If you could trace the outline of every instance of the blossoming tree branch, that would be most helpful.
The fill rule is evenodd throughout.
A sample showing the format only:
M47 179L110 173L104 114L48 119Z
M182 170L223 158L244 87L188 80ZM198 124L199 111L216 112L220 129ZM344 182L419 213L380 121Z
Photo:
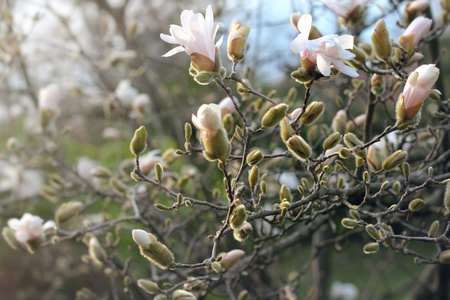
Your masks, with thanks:
M159 36L164 42L177 46L161 56L169 61L174 54L184 53L190 58L189 80L205 90L219 90L223 100L203 103L179 131L184 131L184 144L175 149L161 149L151 124L142 121L152 104L148 95L137 92L128 81L122 81L114 92L118 105L113 108L136 129L129 145L133 159L123 160L117 172L99 164L89 168L89 178L70 170L64 162L54 124L59 116L60 86L52 84L40 90L37 103L44 152L53 154L62 172L48 177L49 184L41 188L41 195L56 205L54 220L46 221L26 211L21 218L11 218L1 233L11 248L35 253L71 240L86 244L83 262L104 270L117 287L119 277L123 282L123 293L115 291L115 297L167 299L211 299L218 296L233 299L305 299L304 282L309 282L308 299L360 299L355 285L344 291L333 284L329 289L330 273L324 265L331 244L342 250L344 241L350 241L366 259L382 260L389 253L397 253L414 264L436 266L447 272L445 265L450 264L450 134L450 109L440 68L444 57L426 45L437 45L449 22L450 1L441 1L442 12L438 19L431 19L428 1L407 1L398 24L401 35L394 39L383 17L374 23L370 43L361 42L360 34L365 25L371 0L354 1L324 1L324 8L337 15L341 34L323 35L315 25L317 17L301 12L291 14L293 40L289 49L299 57L290 73L288 92L263 93L251 80L251 73L243 72L253 31L249 25L231 24L224 53L223 36L216 38L221 25L214 21L213 6L208 6L204 14L188 10L181 11L180 25L173 25ZM120 214L109 213L99 222L86 221L76 227L73 222L89 212L101 199L120 207ZM83 187L86 198L60 202L59 197L74 186ZM444 280L426 295L450 295ZM422 291L414 290L414 276L406 289L410 299L420 299ZM76 299L95 299L93 291L81 290ZM114 250L125 243L128 247L129 256ZM301 249L308 248L293 258L291 249ZM17 141L10 139L7 147L15 149ZM71 173L77 179L72 182L64 174ZM332 88L332 93L319 93Z

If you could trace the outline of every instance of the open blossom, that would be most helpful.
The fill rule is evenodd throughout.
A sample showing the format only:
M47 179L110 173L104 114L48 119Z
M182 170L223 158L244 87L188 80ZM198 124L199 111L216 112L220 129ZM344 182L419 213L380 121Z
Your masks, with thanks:
M25 213L20 220L16 218L8 219L8 225L11 229L15 230L15 236L17 240L22 243L35 240L39 238L45 230L50 228L55 227L55 223L53 221L49 221L44 224L42 219L40 217L31 215L30 213Z
M432 24L432 20L424 17L417 17L419 18L415 18L413 22L408 26L403 35L403 36L407 36L411 34L415 34L414 35L413 47L415 47L423 37L429 30L430 29Z
M308 39L312 24L312 16L309 14L305 14L300 17L297 26L301 33L295 38L291 44L291 50L295 53L300 53L303 63L306 59L311 66L316 65L319 71L325 76L330 76L331 72L331 66L333 66L340 72L353 77L358 77L358 73L352 68L344 64L344 62L342 61L354 59L355 55L344 49L352 49L354 40L353 36L349 35L338 36L336 35L327 35L316 39L310 40ZM309 69L305 65L305 69Z
M192 115L192 122L198 129L202 131L203 136L208 139L213 138L216 134L222 127L221 114L221 109L219 105L215 104L203 104L199 109L196 115Z
M193 63L194 67L201 71L213 71L215 67L215 46L220 47L223 37L214 45L214 41L219 25L219 24L213 21L213 14L212 7L208 5L205 16L199 13L195 14L192 10L184 10L181 14L181 27L177 25L170 25L170 35L162 34L160 36L163 41L172 44L179 44L180 46L176 47L162 56L164 57L168 57L180 52L186 52L190 57Z
M325 6L330 10L336 14L346 19L349 19L353 17L359 17L354 15L356 14L360 15L362 11L366 7L370 0L326 0Z
M439 91L431 89L437 80L439 76L439 69L433 64L419 66L416 70L409 75L401 97L403 97L403 107L404 119L407 120L413 118L419 111L423 103L430 93L433 91L439 92Z
M39 104L38 102L39 110L39 121L41 126L45 129L50 123L59 113L59 105L60 95L59 86L56 84L51 84L39 90Z

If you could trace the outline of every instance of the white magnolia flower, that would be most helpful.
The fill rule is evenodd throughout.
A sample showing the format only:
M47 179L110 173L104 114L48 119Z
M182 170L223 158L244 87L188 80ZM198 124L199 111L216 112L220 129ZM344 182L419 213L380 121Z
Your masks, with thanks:
M370 1L371 0L327 0L325 4L326 7L333 12L338 15L344 18L348 19L353 12L358 8L358 12L360 12L364 10L367 5Z
M35 240L39 238L43 234L46 229L53 228L55 227L55 223L53 221L49 221L44 224L42 219L40 217L31 215L30 213L25 213L20 220L16 218L8 219L8 225L11 229L15 230L15 236L17 240L22 243Z
M332 283L331 288L330 295L330 299L335 300L354 300L358 299L359 293L358 289L354 284L350 283L344 283L337 281L336 281Z
M221 110L221 116L225 116L228 113L232 113L236 110L235 109L234 105L230 97L225 97L218 104Z
M197 66L199 70L211 71L214 70L215 54L215 46L220 47L223 37L214 45L214 41L219 25L218 23L214 22L212 8L209 4L206 11L205 18L201 13L194 14L193 10L184 10L181 14L181 27L177 25L170 25L170 35L162 34L160 36L163 41L172 44L179 44L180 46L176 47L162 56L164 57L168 57L180 52L186 52Z
M134 88L131 84L130 80L124 80L120 81L115 91L115 95L119 100L122 104L127 106L131 105L136 96L139 94L136 88Z
M221 108L216 104L203 104L199 109L196 115L192 115L192 122L198 129L202 131L203 136L208 139L213 138L222 127L221 114Z
M43 110L50 111L57 113L59 110L59 105L60 93L59 88L57 84L51 84L47 86L46 87L39 90L39 108Z
M333 66L340 72L352 77L359 77L358 73L352 68L344 64L343 61L353 59L356 55L344 49L353 49L354 37L350 35L336 36L338 35L327 35L316 39L310 40L308 39L312 24L312 16L309 14L305 14L300 17L297 26L301 33L295 38L291 44L291 50L295 53L299 53L301 57L309 60L313 65L317 65L318 70L325 76L330 76L331 72L331 66Z

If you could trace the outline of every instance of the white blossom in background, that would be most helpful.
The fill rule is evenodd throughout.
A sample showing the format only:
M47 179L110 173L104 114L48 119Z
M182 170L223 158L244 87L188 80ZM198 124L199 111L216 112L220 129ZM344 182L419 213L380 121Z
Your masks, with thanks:
M222 117L226 115L228 113L232 113L236 110L232 101L229 97L225 97L218 104L221 110L221 115Z
M362 12L371 0L327 0L324 4L329 10L341 17L348 19L357 8L358 12Z
M130 80L125 79L125 80L120 81L117 87L116 86L115 95L116 97L122 104L126 106L130 106L135 98L139 93L137 89L133 87L130 81Z
M21 165L16 162L17 158L11 158L12 162L4 161L0 161L0 193L5 192L11 192L11 197L21 200L24 199L28 199L39 195L40 189L45 182L42 171L34 169L24 169Z
M162 157L158 155L161 151L159 149L155 149L139 157L139 163L140 169L142 173L147 175L154 170L154 167L156 163L160 163L162 165L163 161Z
M85 180L95 184L98 183L96 179L92 177L91 170L99 164L95 161L85 156L81 156L77 161L75 168L78 175Z
M42 219L40 217L31 215L30 213L25 213L20 220L16 218L8 219L8 226L15 231L15 236L17 240L22 243L35 240L40 238L43 233L48 229L56 227L54 221L49 221L44 224Z
M205 16L199 13L195 14L192 10L184 10L181 14L181 27L177 25L170 25L170 35L162 34L160 36L163 41L172 44L179 44L180 46L174 48L162 56L165 57L169 57L180 52L186 52L191 58L193 62L199 70L210 71L214 70L215 62L215 46L220 47L224 38L222 36L217 43L214 43L215 37L219 27L218 23L214 22L213 17L213 13L211 5L208 5Z
M279 177L279 181L280 185L285 185L291 189L292 190L296 190L298 185L300 185L300 181L294 172L282 172Z
M60 93L59 88L57 84L51 84L47 86L46 87L39 90L39 108L44 110L48 110L52 111L56 113L59 112L59 107Z
M354 284L350 283L344 283L337 281L336 281L332 283L330 291L330 300L357 300L359 295L359 293L358 289Z
M297 26L301 33L291 42L291 50L295 53L299 53L302 58L302 60L307 59L312 66L317 65L318 70L325 76L330 76L331 72L331 67L333 66L340 72L352 77L358 77L358 73L352 68L344 64L344 61L353 59L355 55L345 49L353 49L354 37L350 35L336 36L338 35L327 35L316 39L310 40L308 39L312 24L312 16L309 14L303 14L299 20Z
M106 61L106 65L109 66L113 66L121 62L127 62L132 60L136 58L138 56L137 55L136 51L132 50L122 50L120 51L116 51L110 54Z
M112 127L107 127L103 129L102 134L102 138L107 139L115 139L117 140L122 138L122 134L120 130L116 128Z

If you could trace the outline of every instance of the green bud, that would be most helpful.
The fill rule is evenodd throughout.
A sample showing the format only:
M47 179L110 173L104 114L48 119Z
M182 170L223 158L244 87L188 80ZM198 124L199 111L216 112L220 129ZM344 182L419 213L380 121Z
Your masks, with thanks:
M221 161L225 161L228 157L230 153L231 149L231 145L227 137L227 134L224 128L221 128L213 138L209 139L203 139L203 142L205 149L203 152L205 158L210 161L220 160Z
M216 261L215 261L211 263L211 268L217 273L221 273L223 269L220 263Z
M393 170L396 167L403 163L406 159L408 155L406 151L398 150L392 154L383 162L382 167L384 170L389 171Z
M246 222L244 222L242 226L233 230L233 235L236 240L240 242L243 242L248 236L250 231L254 230L253 229L250 223Z
M297 91L295 87L291 87L288 92L287 96L286 97L286 101L288 102L292 101L296 98L297 94Z
M107 259L107 254L106 252L100 244L96 237L91 237L89 241L89 255L94 263L98 265L102 265Z
M430 237L434 236L439 228L440 223L439 222L437 219L436 221L434 221L430 227L428 234L428 237Z
M389 183L389 181L384 181L380 189L380 191L384 190L388 187Z
M237 298L237 300L247 300L248 298L248 291L246 290L244 290L240 292Z
M185 200L185 206L188 207L192 207L193 205L193 203L189 200Z
M338 132L342 134L345 134L346 130L347 116L345 110L339 110L334 117L332 123L332 127L335 132Z
M192 127L190 123L185 123L185 139L188 140L191 138L192 134Z
M341 223L344 227L348 229L351 229L355 228L358 224L356 220L355 219L347 218L343 218L341 221Z
M402 166L403 168L403 173L405 177L409 177L410 175L410 167L409 163L405 162L405 164L404 162Z
M262 153L258 150L254 150L248 154L246 161L248 165L253 166L260 162L263 158L263 157Z
M262 127L266 128L270 128L278 124L285 116L286 112L288 108L288 105L281 103L269 109L265 114L262 119Z
M180 205L182 203L183 199L183 195L180 193L178 193L177 196L177 204Z
M355 220L359 221L361 218L358 212L359 211L354 210L350 210L350 214Z
M355 161L356 163L356 165L358 168L362 166L364 161L361 157L356 157Z
M291 75L292 78L299 83L307 85L312 83L315 79L317 74L315 74L314 69L315 68L311 68L308 70L303 67L301 67L291 73Z
M113 191L117 194L125 194L127 190L128 187L120 180L114 177L111 177L109 181L109 184Z
M375 253L379 250L379 246L378 243L374 242L370 243L369 243L364 246L363 250L365 254L371 254Z
M230 218L230 225L232 229L234 229L238 228L243 225L246 220L247 216L245 207L242 203L235 208L233 213L231 217Z
M442 252L441 253L439 257L439 262L443 264L450 264L450 250L446 250Z
M365 227L366 231L370 237L371 237L375 240L378 240L380 237L380 235L378 231L375 227L374 225L370 224Z
M396 195L400 192L401 188L401 185L399 181L397 181L392 185L392 189L391 190L394 195Z
M173 294L173 300L195 300L198 298L192 293L184 290L178 289L179 290L175 290Z
M301 137L297 135L295 135L288 139L287 143L286 144L291 153L296 157L301 160L306 160L311 154L311 149L308 143Z
M91 169L90 173L92 177L102 179L108 179L111 177L112 173L108 168L101 166L97 166L92 169Z
M322 114L325 108L325 105L321 102L313 102L305 108L305 113L302 115L301 120L302 124L307 126L313 124Z
M265 194L266 194L267 190L267 183L265 181L261 181L260 184L260 188L262 193Z
M288 118L286 117L284 117L280 122L280 132L282 140L286 143L288 139L294 135L295 135L295 133L291 126Z
M144 290L146 292L150 294L154 294L160 291L160 290L157 284L154 282L150 280L143 279L139 279L137 282L138 286Z
M339 189L341 189L343 186L344 182L344 178L340 176L337 181L336 187Z
M348 133L344 135L344 140L347 146L350 148L360 147L364 145L364 143L360 140L352 133ZM366 153L365 149L358 151L355 148L354 152L356 156L363 158L366 158Z
M369 175L367 171L364 171L363 176L363 181L366 182L368 181L369 177Z
M282 185L280 189L279 195L281 200L283 201L284 199L291 203L292 199L292 196L290 188L285 185Z
M164 270L167 269L175 269L175 265L173 253L167 248L167 246L155 240L154 240L145 248L139 245L141 255L143 256L160 268Z
M250 171L248 181L249 179L249 184L252 188L253 189L256 185L258 183L259 177L259 168L257 166L253 166L253 167Z
M21 243L16 239L14 230L8 227L3 227L2 231L2 235L5 240L10 247L15 250L20 249L21 249Z
M434 172L434 168L430 166L427 171L428 171L428 176L431 177L432 177Z
M138 156L146 149L147 143L147 132L144 126L141 126L140 128L136 130L130 144L130 149L132 153L136 156Z
M350 152L348 148L343 148L339 149L339 157L343 159L347 159L350 155Z
M373 51L377 58L385 62L389 62L392 51L392 47L389 35L389 32L386 27L385 21L382 19L376 23L374 32L372 36L372 47Z
M373 74L371 78L371 91L374 95L379 96L384 93L386 85L386 83L383 75L377 74Z
M280 206L279 204L280 209L284 210L282 209L289 209L291 205L285 198L280 204Z
M335 132L330 135L324 140L323 145L324 150L327 150L332 148L338 144L341 140L342 136L339 132Z
M73 201L65 203L59 206L60 207L56 210L55 217L55 221L57 226L59 227L61 223L62 223L74 216L80 212L83 206L84 205L80 202Z
M352 81L351 81L354 88L354 91L357 92L361 90L364 86L365 85L364 81L357 79L352 79Z
M447 181L446 188L444 198L444 205L448 212L450 209L450 180L448 183Z
M342 97L338 96L336 96L336 103L339 108L343 108L344 106L344 99L343 101Z
M160 163L156 163L154 166L155 174L155 178L156 176L157 181L161 182L164 172L164 170L161 164Z
M419 210L425 206L425 202L421 199L418 198L411 201L408 206L409 210L414 212Z
M160 210L161 211L169 211L170 209L170 208L160 203L155 203L154 205L156 209Z

